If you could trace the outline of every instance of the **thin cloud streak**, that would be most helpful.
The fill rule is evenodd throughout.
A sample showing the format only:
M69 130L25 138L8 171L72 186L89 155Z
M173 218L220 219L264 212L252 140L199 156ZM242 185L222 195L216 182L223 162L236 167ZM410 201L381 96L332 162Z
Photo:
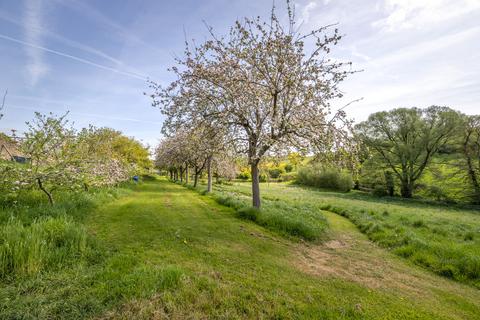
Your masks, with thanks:
M107 27L117 33L125 43L133 43L141 45L150 50L157 52L162 52L162 50L158 48L151 45L147 42L142 39L121 24L116 22L94 7L90 5L85 1L71 0L55 0L56 3L63 5L84 15Z
M83 51L97 56L110 61L118 65L124 66L125 64L121 61L109 55L104 52L92 47L73 40L69 39L51 31L42 26L37 28L36 30L41 33L42 37L47 37L55 40L63 44ZM0 11L0 19L1 19L17 26L24 28L24 24L17 19L5 14L5 13Z
M29 107L23 106L11 105L10 108L17 109L35 111L37 112L41 110L41 111L52 112L52 113L56 112L65 113L67 112L72 115L76 115L88 117L100 118L110 120L126 121L133 122L160 125L164 122L159 122L146 120L142 120L133 118L123 117L114 117L91 113L73 112L66 110L56 110L47 108L37 107Z
M42 45L42 39L40 29L43 22L42 0L27 0L25 3L24 28L25 38L25 42L33 44L30 46L26 47L26 52L28 59L26 69L29 77L29 81L32 86L35 86L38 81L48 72L48 67L44 61L42 52L37 49Z
M150 77L132 72L124 71L107 66L96 63L82 58L65 53L38 45L24 41L2 34L0 34L0 38L6 40L14 42L22 45L54 54L60 56L71 59L78 62L92 66L126 76L134 78L145 81Z

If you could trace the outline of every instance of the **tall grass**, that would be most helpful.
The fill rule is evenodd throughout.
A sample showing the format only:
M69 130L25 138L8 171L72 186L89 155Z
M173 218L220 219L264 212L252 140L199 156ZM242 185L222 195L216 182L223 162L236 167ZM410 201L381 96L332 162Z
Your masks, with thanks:
M278 233L284 236L299 238L309 241L315 241L320 240L325 237L325 233L328 228L328 224L325 217L320 213L318 209L308 205L297 205L284 202L279 199L263 199L261 211L250 206L250 198L241 194L222 191L221 187L217 185L217 190L212 194L212 198L218 203L235 209L235 216L239 218L249 220L268 229Z
M470 250L468 241L474 241L474 233L470 231L457 235L462 239L456 240L457 236L453 234L449 227L441 224L437 225L430 225L423 220L419 219L412 220L404 216L392 217L389 211L380 212L373 210L367 210L350 207L340 207L336 205L324 204L321 209L334 212L346 217L351 221L374 242L393 251L394 253L445 277L464 282L468 282L480 288L480 250Z
M92 241L88 240L87 233L81 222L95 207L114 199L130 191L123 189L109 189L105 188L83 192L63 192L56 195L56 203L52 206L46 202L43 195L34 190L27 191L14 198L0 198L0 278L10 278L28 276L45 271L54 270L68 265L73 262L81 262L83 258L87 258L89 253L93 252Z
M352 179L351 175L347 172L340 171L336 169L332 168L328 168L316 165L300 168L297 174L296 181L299 184L320 188L322 188L346 192L350 191L353 185Z
M122 188L103 188L101 189L92 190L89 192L64 192L56 194L56 203L52 206L45 200L45 196L38 191L34 190L27 191L20 194L15 198L2 198L0 195L0 224L5 224L13 217L18 220L27 225L43 217L56 217L67 216L71 217L76 221L81 221L96 207L102 204L113 200L129 192L129 190Z
M35 222L25 227L19 220L13 219L6 224L0 226L0 277L4 278L8 276L22 276L35 274L44 270L58 268L72 261L72 259L80 259L87 250L87 234L85 228L77 223L73 222L71 218L65 217L48 217Z

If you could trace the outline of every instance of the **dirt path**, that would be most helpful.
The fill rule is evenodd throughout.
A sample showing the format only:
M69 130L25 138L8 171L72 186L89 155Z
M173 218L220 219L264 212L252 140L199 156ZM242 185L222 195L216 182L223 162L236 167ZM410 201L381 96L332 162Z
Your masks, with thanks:
M303 244L298 246L298 258L297 267L304 272L323 278L338 278L359 283L373 290L384 290L394 292L401 292L408 298L437 300L439 307L443 306L438 295L438 291L447 289L453 295L467 296L474 301L480 297L477 289L434 275L408 262L403 260L384 249L379 247L370 241L347 219L331 212L323 212L330 224L330 240L320 245Z

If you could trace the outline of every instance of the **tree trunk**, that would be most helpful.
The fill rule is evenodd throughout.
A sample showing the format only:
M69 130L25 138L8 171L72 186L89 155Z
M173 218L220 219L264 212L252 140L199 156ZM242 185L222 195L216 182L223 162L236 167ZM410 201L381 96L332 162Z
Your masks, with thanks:
M474 197L473 202L477 204L480 203L480 185L477 178L475 170L473 166L472 160L470 156L466 153L465 152L467 163L468 170L468 175L472 184L474 191Z
M194 177L194 182L193 187L195 188L197 186L198 180L198 168L195 166L194 172L195 170Z
M212 157L210 156L207 161L207 173L208 177L207 192L211 192L212 190L212 176L211 163Z
M405 198L412 198L413 194L413 183L408 181L402 181L401 194L402 197Z
M180 168L180 182L183 183L183 176L184 170L182 166Z
M173 170L170 169L169 172L170 176L170 180L173 180Z
M47 192L49 191L45 189L40 178L37 178L37 182L40 189L41 190L47 195L50 205L54 206L53 205L54 203L53 198L50 192Z
M394 180L393 173L390 171L385 171L384 173L386 185L387 192L389 196L394 196Z
M254 208L260 209L261 203L260 196L259 177L258 162L256 162L251 164L252 187L252 203Z
M189 176L188 165L186 165L185 170L185 183L188 184L189 182Z

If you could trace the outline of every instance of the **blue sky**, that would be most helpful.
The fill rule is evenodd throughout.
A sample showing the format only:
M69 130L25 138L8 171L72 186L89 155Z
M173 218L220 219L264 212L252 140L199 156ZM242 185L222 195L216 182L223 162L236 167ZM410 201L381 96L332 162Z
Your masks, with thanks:
M166 69L173 64L174 57L183 53L184 29L187 37L200 41L208 37L203 21L207 21L220 34L227 32L229 26L238 18L257 15L268 16L272 4L272 0L180 0L174 1L152 0L139 1L47 0L5 0L0 2L0 92L8 88L5 116L0 122L0 130L25 129L24 123L33 117L33 111L61 113L70 110L70 118L79 127L91 124L116 128L147 143L155 144L160 136L162 117L159 111L150 106L150 100L142 94L147 90L146 77L165 84L172 78ZM358 121L364 120L371 112L399 107L446 105L470 114L480 113L480 0L337 0L295 1L296 14L303 31L335 22L345 37L333 52L335 58L353 61L355 68L365 70L354 75L341 86L346 96L333 104L339 108L353 99L364 98L346 109L348 115ZM284 15L284 2L277 0L279 14Z

